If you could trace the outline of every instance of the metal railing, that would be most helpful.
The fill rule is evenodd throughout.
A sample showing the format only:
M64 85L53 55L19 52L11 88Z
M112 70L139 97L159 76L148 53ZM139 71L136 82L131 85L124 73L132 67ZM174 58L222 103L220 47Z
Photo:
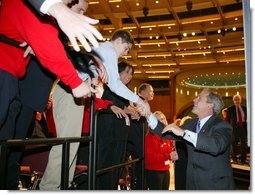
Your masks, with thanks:
M61 178L61 189L64 190L68 189L69 167L69 159L70 143L77 142L92 142L93 138L90 136L84 136L77 138L78 137L74 137L52 138L44 138L22 139L14 139L0 142L1 147L0 154L0 188L1 190L6 189L6 164L8 149L10 147L20 146L35 145L43 144L50 145L62 144L63 145L62 150L62 157ZM88 180L91 180L92 176L93 173L89 173L89 177Z
M141 158L137 158L130 161L107 167L102 168L97 170L96 166L97 164L97 158L96 160L97 154L97 135L98 129L99 115L106 114L110 114L114 115L114 113L110 111L105 109L102 109L95 112L95 113L92 130L90 135L94 138L92 143L94 144L92 148L91 146L91 150L93 147L93 151L90 151L92 155L92 163L93 167L92 169L93 175L91 179L91 189L96 189L96 176L106 172L109 172L115 169L123 167L131 164L132 169L133 173L132 176L135 176L134 171L134 167L136 163L141 161L142 163L142 180L144 177L144 139L142 139L142 146L143 144L142 152L143 150ZM143 124L143 129L140 131L143 131L143 138L144 138L146 127L145 129L145 124ZM131 183L131 190L134 185L134 184ZM142 183L144 183L143 180Z
M91 131L89 136L75 137L50 138L14 139L0 142L0 189L2 190L6 189L6 165L8 149L9 147L33 145L37 145L41 144L50 145L63 144L62 151L62 156L61 179L61 185L60 187L62 191L68 189L69 173L69 159L70 143L77 142L89 142L89 155L88 178L88 190L96 190L96 175L113 170L114 169L126 166L131 164L133 168L136 163L142 161L142 166L144 159L144 153L142 157L116 165L97 170L96 168L97 162L97 141L98 117L101 114L113 114L112 112L104 109L96 111L94 115L95 116L91 115L90 120L90 127ZM95 110L93 108L94 105L92 100L91 110ZM145 129L143 125L143 134L145 133ZM144 178L144 171L142 174L142 178Z

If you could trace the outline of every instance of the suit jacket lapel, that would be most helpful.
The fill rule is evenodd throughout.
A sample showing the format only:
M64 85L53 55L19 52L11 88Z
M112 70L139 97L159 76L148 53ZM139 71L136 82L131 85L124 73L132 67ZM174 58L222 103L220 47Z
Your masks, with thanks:
M207 130L205 129L210 129L208 128L213 121L214 121L217 116L214 114L207 120L207 121L203 126L199 133L202 132L203 133Z

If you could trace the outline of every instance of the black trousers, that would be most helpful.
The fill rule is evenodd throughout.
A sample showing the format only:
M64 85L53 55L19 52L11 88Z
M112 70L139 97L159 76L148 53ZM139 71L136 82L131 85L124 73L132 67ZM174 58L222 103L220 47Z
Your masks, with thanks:
M5 140L12 139L15 131L15 123L17 116L20 111L20 107L21 105L19 97L18 86L18 82L17 78L10 74L4 71L0 70L0 140Z
M98 122L98 129L97 133L98 137L97 159L97 170L100 169L119 164L125 162L126 148L127 140L129 131L129 127L125 125L125 119L119 119L113 114L104 114L100 116ZM120 168L101 174L96 177L96 190L117 190L118 186L118 181L120 177L123 168Z
M187 153L186 143L180 141L176 141L176 148L179 158L176 162L175 160L175 170L174 168L175 176L175 190L185 190L186 188L186 176L187 162L188 158Z
M132 156L132 160L133 159L141 158L144 159L144 145L145 129L146 129L145 125L146 123L144 118L142 117L139 121L133 120L131 120L131 125L130 132L128 137L127 152ZM143 190L145 189L144 180L145 180L144 175L144 160L140 161L135 164L135 177L133 176L131 177L132 181L134 184L135 185L133 190Z
M46 106L51 88L55 78L56 77L43 68L37 60L33 58L29 63L25 77L19 80L15 79L13 84L7 86L11 92L16 93L14 97L18 97L18 101L13 101L16 105L11 109L10 116L8 116L9 122L6 128L10 130L4 135L16 139L22 139L26 138L33 116L36 111L43 112ZM17 189L19 178L19 161L22 154L23 148L17 147L13 147L10 151L8 158L7 179L7 189ZM2 75L0 75L0 86L2 86ZM2 99L0 102L0 113L2 110ZM0 97L2 98L2 93ZM9 109L10 111L11 105Z
M146 188L150 190L167 190L169 189L170 179L170 174L169 170L165 171L147 170L145 170L146 184Z
M240 140L240 147L241 159L242 163L245 163L247 150L247 129L246 124L242 124L244 125L242 126L237 125L237 126L233 128L232 141L232 157L235 161L238 153L238 143Z

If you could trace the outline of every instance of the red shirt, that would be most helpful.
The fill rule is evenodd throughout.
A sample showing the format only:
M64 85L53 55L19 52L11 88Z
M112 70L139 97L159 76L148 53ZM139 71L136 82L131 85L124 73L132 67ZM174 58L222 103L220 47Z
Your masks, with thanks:
M86 98L85 103L85 108L84 112L83 125L82 131L83 135L85 133L89 133L90 131L89 127L90 125L90 99L88 98ZM108 100L106 100L95 98L94 102L95 110L94 112L98 110L99 109L104 109L108 108L109 105L113 103L112 102Z
M170 167L169 164L165 164L166 161L170 160L170 154L173 150L173 141L171 140L164 139L155 134L148 132L145 137L145 169L149 170L153 170L162 171L169 170Z
M67 57L66 53L62 44L58 37L58 30L53 24L53 22L42 22L22 0L2 0L2 3L0 13L0 33L21 43L25 41L32 47L37 57L43 66L58 76L65 84L70 86L72 89L81 84L82 80L78 76L71 62ZM0 41L0 69L5 71L19 78L23 77L25 73L29 58L25 59L23 58L24 50L21 48L17 48L8 44L4 43Z

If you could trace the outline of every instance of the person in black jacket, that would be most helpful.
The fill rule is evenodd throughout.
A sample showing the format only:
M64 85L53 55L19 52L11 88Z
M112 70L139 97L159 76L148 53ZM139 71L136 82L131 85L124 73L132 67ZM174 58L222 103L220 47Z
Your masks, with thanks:
M187 142L188 159L186 181L186 190L234 190L235 188L233 173L229 158L230 152L232 129L228 123L218 116L223 106L223 102L220 96L208 89L205 89L193 100L194 104L192 112L199 117L187 121L182 127L180 127L173 123L167 126L164 125L156 120L155 118L150 112L148 107L147 116L151 130L151 131L168 139L179 139Z
M240 95L234 95L233 98L233 103L235 104L227 108L227 120L233 128L232 141L232 159L234 163L237 163L237 159L238 143L240 140L240 143L241 163L244 164L246 163L247 141L247 122L246 124L247 114L246 107L243 105L241 105L241 100L242 100Z

